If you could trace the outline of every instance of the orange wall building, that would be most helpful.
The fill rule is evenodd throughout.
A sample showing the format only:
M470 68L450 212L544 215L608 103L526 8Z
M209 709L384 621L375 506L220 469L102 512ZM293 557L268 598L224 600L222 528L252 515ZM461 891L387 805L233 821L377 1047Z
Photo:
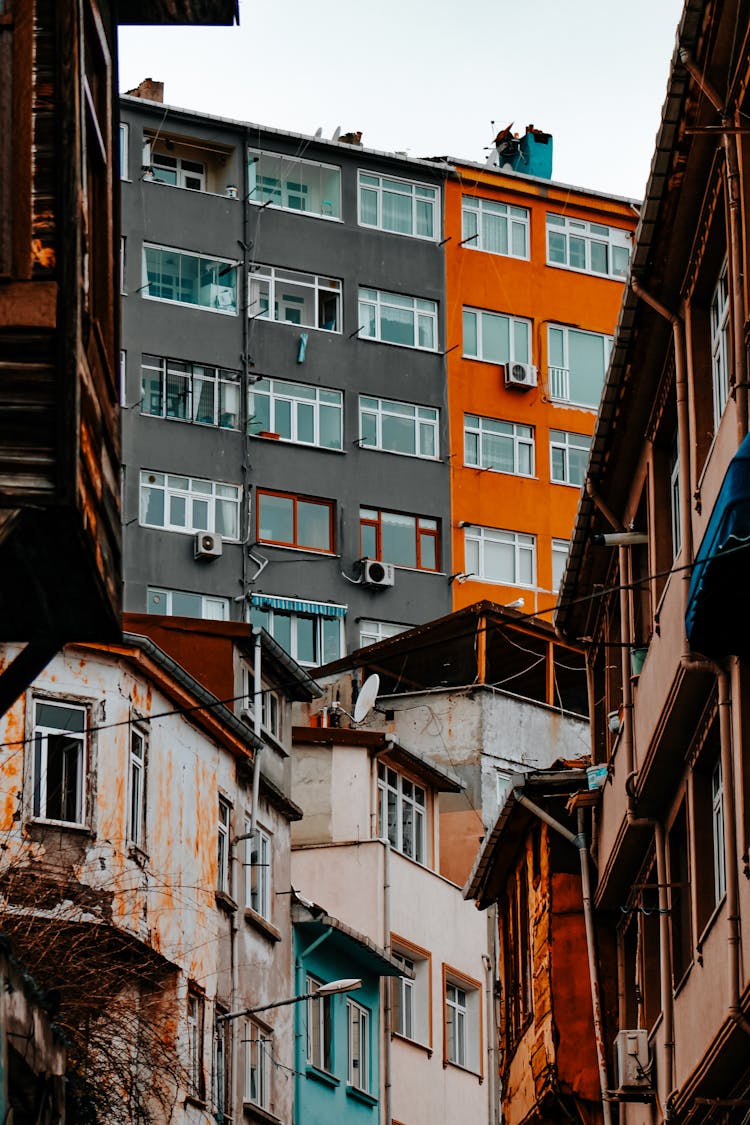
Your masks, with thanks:
M446 183L445 218L447 289L447 375L452 458L451 473L453 608L460 608L486 598L505 604L523 596L525 613L552 607L564 565L623 287L637 211L636 203L501 168L455 163L456 173ZM540 139L551 147L551 138L533 131L525 140Z

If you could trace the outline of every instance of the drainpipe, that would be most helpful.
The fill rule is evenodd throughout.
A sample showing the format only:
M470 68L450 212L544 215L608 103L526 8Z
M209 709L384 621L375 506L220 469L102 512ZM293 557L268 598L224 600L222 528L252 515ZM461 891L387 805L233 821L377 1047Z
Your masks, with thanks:
M715 88L703 74L687 50L683 48L679 53L680 61L701 90L721 116L722 142L725 158L729 218L728 229L728 252L732 315L732 334L734 358L734 384L737 412L738 444L742 442L748 431L748 392L747 369L744 335L744 317L742 287L743 271L739 158L738 149L738 133L730 131L732 124L727 107Z
M259 627L254 627L252 631L255 639L254 648L253 673L253 712L254 732L259 741L261 736L262 690L261 668L262 664L262 648L261 631ZM248 838L252 839L255 835L257 830L257 814L259 798L260 770L260 760L262 752L262 746L258 746L255 751L253 761L252 791L251 821Z
M574 834L541 807L530 800L518 789L513 789L513 795L518 802L560 834L578 850L580 859L582 892L594 1029L604 1125L612 1125L611 1108L609 1098L605 1048L593 920L589 859L582 809L578 810L578 832Z
M390 1125L392 1118L392 1045L391 1041L392 1025L391 988L390 979L386 978L384 982L384 1036L385 1040L384 1063L384 1120L386 1125ZM384 898L383 914L384 934L384 950L388 956L391 951L391 942L390 938L391 926L390 892L391 844L387 838L382 841L384 846L384 880L383 884Z
M670 898L667 873L665 833L662 823L654 823L654 834L658 890L660 947L660 983L665 1053L664 1060L664 1085L668 1095L672 1094L674 1067L674 1010L672 986L672 969L669 918Z

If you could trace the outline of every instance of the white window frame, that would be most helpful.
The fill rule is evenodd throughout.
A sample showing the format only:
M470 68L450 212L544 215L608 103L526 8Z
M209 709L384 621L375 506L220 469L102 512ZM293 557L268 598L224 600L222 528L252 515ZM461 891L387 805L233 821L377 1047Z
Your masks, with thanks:
M306 1011L306 1058L307 1064L329 1074L333 1066L333 1037L331 996L314 997L308 994L316 993L323 982L310 974L306 974L305 991L309 998L305 1001Z
M273 1036L271 1032L256 1021L248 1018L244 1023L244 1085L243 1098L244 1102L268 1111L271 1105L271 1093L273 1050ZM255 1090L253 1087L255 1078Z
M427 862L427 790L412 779L403 775L389 764L377 761L378 834L381 839L388 839L395 850L423 865ZM406 826L411 818L411 841L407 837ZM393 824L389 823L389 812L392 808L395 814ZM411 793L404 792L405 785L411 789ZM421 793L421 802L416 795Z
M624 229L603 224L548 212L546 218L546 239L547 251L546 260L548 266L623 281L627 276L632 240L630 232ZM592 245L601 245L606 248L607 270L595 270L592 265ZM571 238L582 243L585 262L583 266L571 264ZM563 249L564 260L553 260L552 242L555 235L564 240ZM622 269L615 269L616 251L627 250L627 258Z
M279 434L280 440L325 449L341 450L343 446L343 393L337 390L268 378L262 378L250 387L248 410L250 435L259 434L262 424L256 424L256 398L268 399L268 427L262 427L266 431ZM338 419L338 443L334 445L323 445L321 438L322 427L321 420L324 411L336 412ZM312 411L313 441L307 441L300 437L301 425L301 413L306 410ZM288 403L289 414L289 437L281 433L278 415Z
M730 359L731 355L730 330L730 301L728 279L728 263L725 259L715 288L711 298L710 311L713 404L714 414L714 429L717 430L729 398L730 388Z
M469 1014L467 1002L467 991L465 987L446 978L445 991L446 1060L454 1064L465 1068L468 1064L468 1030Z
M396 963L412 973L414 977L402 976L391 978L391 1003L393 1015L393 1033L429 1048L431 1044L430 1013L431 979L429 954L393 937L392 942L392 956Z
M230 608L229 599L216 596L149 586L147 590L147 613L162 616L197 616L197 619L208 620L227 621L230 617ZM201 600L201 613L197 615L176 613L174 609L174 602L175 596L185 595ZM165 606L163 612L151 608L153 604L161 604L162 600Z
M251 319L287 325L308 330L317 330L338 334L342 333L343 285L340 279L269 265L256 264L249 275L248 315ZM336 311L333 327L326 327L324 323L320 323L321 302L324 297L336 297ZM312 322L290 320L283 314L298 308L303 316L307 297L311 295ZM294 292L284 292L284 286L303 290L305 296L300 298ZM261 290L261 286L268 286L265 295Z
M183 249L144 242L142 260L142 282L140 293L143 299L161 302L196 310L209 311L215 314L227 316L238 316L237 262L227 259L212 257ZM200 288L208 290L209 303L187 301L172 297L158 296L150 293L151 283L148 278L147 261L148 250L177 255L183 258L197 259L198 263L198 272L208 268L215 272L218 280ZM220 284L219 277L228 278L231 272L234 276L234 285ZM233 294L233 301L229 301L230 290Z
M120 291L121 295L127 295L126 281L127 273L126 267L127 259L127 236L121 234L120 241L119 269L120 281Z
M141 850L145 850L146 838L146 824L147 744L145 734L135 726L130 727L128 803L128 843Z
M565 572L570 546L570 541L553 538L551 547L552 565L552 590L555 594L559 589Z
M237 485L145 470L140 471L140 525L146 527L192 535L200 531L219 533L228 541L238 541L240 536L241 495L242 489ZM147 523L148 490L162 491L164 495L164 523ZM236 535L228 535L223 531L217 532L217 511L220 504L230 506L229 511L235 513ZM173 499L185 500L186 520L184 525L170 522L169 509ZM194 504L203 502L207 504L207 517L205 521L193 519ZM187 486L179 485L179 481L188 481ZM200 526L203 522L209 526ZM226 489L226 494L219 492Z
M370 287L360 286L358 299L359 319L359 338L363 340L372 340L396 347L405 347L434 352L438 350L438 306L436 301L381 290ZM412 341L407 343L385 339L382 334L382 314L384 309L396 310L400 314L412 314ZM429 326L432 337L432 344L420 344L420 330L421 326Z
M359 641L360 647L365 647L390 638L408 630L412 626L371 619L360 619L359 624Z
M202 192L206 192L206 166L204 162L168 153L154 153L152 142L151 155L151 164L152 180L173 187ZM175 184L160 177L163 172L174 173Z
M549 394L552 401L569 404L593 411L597 411L605 380L612 344L612 337L605 334L579 329L575 329L555 323L547 325L548 369ZM596 403L583 403L572 397L571 390L571 375L570 358L570 340L573 335L596 337L603 341L604 360L602 374L602 384ZM558 366L551 363L551 332L560 332L562 336L563 366Z
M466 248L529 261L530 233L530 212L527 208L497 200L465 195L462 198L462 245ZM494 222L505 226L505 250L493 249L489 226ZM514 250L520 237L523 242L523 252Z
M248 202L258 206L267 206L301 215L337 222L342 222L341 187L341 170L338 166L276 152L251 148L247 150L248 168ZM309 182L305 184L304 177L295 169L307 169L323 170L336 175L338 180L335 200L323 200L321 188L320 209L309 209L299 205L305 198L310 199ZM280 162L282 173L288 165L288 174L273 178L277 186L271 192L270 185L257 187L257 171L263 172L262 164L264 159ZM271 177L266 175L265 180L270 181ZM324 209L327 203L331 209ZM278 196L278 202L273 196Z
M125 122L119 122L119 151L120 179L125 180L129 180L129 123Z
M371 396L359 395L359 443L361 447L424 459L438 460L440 455L439 446L439 409L395 400L390 400ZM386 445L383 436L383 423L390 418L409 423L413 432L414 452L395 448L391 445ZM374 443L365 438L365 418L374 419L375 429ZM433 452L425 452L424 448L428 449L431 440Z
M552 483L562 484L580 489L584 482L587 462L591 444L591 437L573 432L551 429L549 434L550 446L550 479ZM582 469L580 480L576 480L571 472L571 455L572 451L585 453L585 458ZM559 451L562 458L562 475L555 475L556 471L555 462L553 451Z
M245 841L246 884L245 889L245 906L269 922L272 920L273 906L273 869L272 836L264 829L257 825L255 835ZM245 833L250 833L251 821L247 818L245 826Z
M520 423L474 415L464 414L464 462L467 466L495 472L528 477L535 477L535 432L532 426ZM511 448L513 465L511 469L500 468L495 464L486 446L493 439L507 443ZM467 440L470 434L476 441L477 458L473 460L469 451ZM528 472L521 470L521 456L524 450L528 452L529 468ZM505 432L499 432L498 427L506 427Z
M147 354L143 354L141 364L141 412L143 416L239 431L241 424L241 406L242 386L239 372L206 364L200 364ZM198 416L202 401L201 389L205 383L213 386L213 416L211 420ZM184 400L183 413L170 412L170 400L174 393L178 387L177 397ZM158 381L159 387L154 402L154 391L149 389L150 383ZM233 397L235 410L221 409L230 405ZM231 424L222 424L224 418L231 419Z
M712 823L714 904L718 905L726 893L726 843L724 809L724 790L721 759L719 757L711 773Z
M369 1093L370 1085L370 1011L352 999L347 999L347 1082L350 1087Z
M31 813L34 820L57 824L82 826L86 824L88 771L89 766L88 733L89 720L87 707L64 699L37 698L33 702L34 729L31 744L32 804ZM61 740L59 751L52 747L54 755L60 754L60 767L61 787L66 793L70 784L67 756L73 750L75 774L68 798L73 803L72 816L49 816L53 797L48 791L50 748L50 739ZM55 708L60 712L69 712L75 729L69 730L64 725L42 722L40 709L47 707Z
M440 190L437 186L421 182L401 179L361 169L358 173L358 222L361 226L407 237L412 237L434 242L440 240ZM387 225L384 214L383 194L390 194L411 199L411 231L401 231ZM430 208L432 216L432 234L420 234L417 229L419 203ZM367 223L363 217L363 192L372 193L376 198L376 207L377 217L374 223Z
M224 797L219 794L218 801L217 830L217 873L216 890L231 896L231 879L230 856L232 807L230 802Z
M536 548L536 536L532 534L509 530L472 525L464 527L465 545L465 567L475 579L499 585L528 588L536 588L537 581ZM489 574L485 559L487 544L499 544L512 549L513 574L510 578L496 577ZM531 581L524 581L519 578L524 557L529 558L531 563ZM477 553L477 565L469 561L469 547Z
M675 431L670 453L670 493L671 536L673 560L677 558L681 550L682 542L681 536L682 532L680 506L680 494L682 485L680 479L681 472L680 464L678 435Z
M281 643L275 631L276 617L290 618L290 648L289 655L301 665L307 667L316 667L328 661L302 659L300 654L297 634L299 618L312 618L314 622L314 645L317 656L323 656L325 645L325 630L324 621L336 622L339 642L337 659L344 655L344 617L313 612L304 613L293 608L276 608L260 605L251 607L250 614L251 623L261 624L277 642ZM329 632L333 634L335 626L331 625Z
M464 306L462 323L463 353L464 358L497 364L503 364L515 362L528 363L532 362L532 321L526 318ZM509 355L505 356L488 355L484 339L489 323L494 320L508 322ZM469 350L466 327L468 318L473 318L475 326L476 352ZM525 349L518 346L520 335L525 335Z
M405 976L393 977L392 984L392 1001L391 1006L394 1013L393 1028L394 1033L408 1039L418 1041L415 1034L416 1010L415 979ZM415 961L406 954L393 950L391 958L404 968L413 972L415 971Z

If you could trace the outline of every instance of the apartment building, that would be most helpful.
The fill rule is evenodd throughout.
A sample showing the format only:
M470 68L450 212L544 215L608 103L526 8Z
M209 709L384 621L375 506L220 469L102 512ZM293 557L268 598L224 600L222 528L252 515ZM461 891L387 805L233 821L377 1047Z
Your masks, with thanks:
M359 645L361 634L424 620L450 608L450 529L444 360L443 165L369 151L354 143L306 137L205 117L135 97L122 98L123 327L123 400L126 610L252 620L265 626L301 664L320 665Z
M164 105L153 82L122 98L123 330L122 382L124 459L125 607L131 612L182 613L261 623L302 665L319 665L495 592L500 601L528 598L528 609L549 608L564 558L628 257L632 204L549 182L550 165L531 164L534 173L368 151L356 133L328 140L214 118Z
M746 1120L750 1098L750 977L748 969L750 898L748 791L748 541L750 502L747 371L748 175L748 26L746 5L730 0L687 0L680 21L657 143L633 256L631 284L621 314L588 469L590 488L581 500L556 621L565 636L587 639L594 760L608 772L597 814L597 882L593 899L603 926L617 933L618 981L608 987L617 1007L616 1065L608 1076L624 1125L671 1121L689 1123Z
M453 608L459 608L485 598L504 603L523 598L526 613L553 607L567 557L568 545L625 280L637 210L633 201L551 182L552 138L530 127L520 140L501 132L485 166L453 160L454 170L445 187L447 379L451 451L451 507L454 571Z

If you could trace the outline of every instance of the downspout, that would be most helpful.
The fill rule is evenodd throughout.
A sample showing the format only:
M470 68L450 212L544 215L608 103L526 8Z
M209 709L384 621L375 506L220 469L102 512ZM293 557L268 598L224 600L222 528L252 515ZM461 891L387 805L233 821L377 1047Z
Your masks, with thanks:
M262 648L261 631L260 627L254 627L252 631L255 639L254 648L253 671L253 723L255 736L260 740L261 734L262 692ZM251 840L255 836L257 829L257 814L259 798L260 771L260 761L262 750L262 745L256 748L253 760L252 791L251 822L248 835Z
M541 807L530 800L518 789L513 789L513 795L518 802L560 834L578 850L580 859L582 892L594 1030L604 1125L612 1125L611 1108L609 1098L605 1047L593 919L589 859L582 809L578 810L578 832L574 834Z
M492 937L488 943L489 953L484 959L486 978L487 1031L488 1039L488 1125L497 1125L497 1042L495 988L494 982L497 977L497 965L498 911L497 904L493 902L488 911L488 937Z
M728 242L729 278L731 289L732 323L732 337L734 357L734 385L737 416L738 444L742 442L748 431L748 393L747 370L744 335L744 317L742 287L743 272L739 157L738 150L739 138L737 133L730 131L732 125L726 105L714 87L702 73L686 49L681 49L679 53L680 61L701 90L721 116L722 142L725 157L729 219L728 226Z
M672 987L672 968L670 934L670 894L667 874L665 833L663 825L657 822L654 826L654 834L658 890L660 949L660 983L665 1053L664 1060L664 1085L668 1095L672 1094L674 1067L674 1007Z
M390 1125L392 1118L392 1044L391 1040L392 1028L392 1016L390 980L385 978L383 983L384 991L384 1115L385 1125ZM391 915L390 892L391 847L390 840L386 838L383 842L384 848L384 881L383 885L384 897L383 907L384 947L386 954L390 956L391 948Z

